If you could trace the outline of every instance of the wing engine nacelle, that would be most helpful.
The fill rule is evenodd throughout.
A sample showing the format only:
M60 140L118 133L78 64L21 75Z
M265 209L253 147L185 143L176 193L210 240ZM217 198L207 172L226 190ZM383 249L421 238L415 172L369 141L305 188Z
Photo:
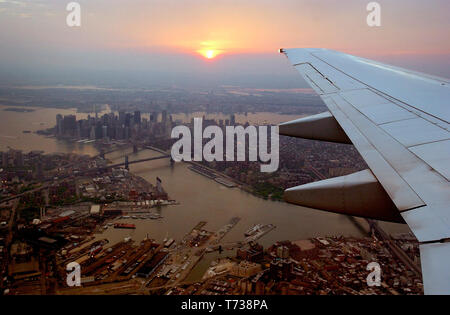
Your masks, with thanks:
M327 211L336 213L368 218L399 223L405 223L396 207L389 196L370 170L364 170L348 175L324 180L294 187L285 190L284 195L285 201L298 205Z
M318 114L279 124L279 134L289 136L308 139L350 144L352 143L334 117L330 112L325 112Z

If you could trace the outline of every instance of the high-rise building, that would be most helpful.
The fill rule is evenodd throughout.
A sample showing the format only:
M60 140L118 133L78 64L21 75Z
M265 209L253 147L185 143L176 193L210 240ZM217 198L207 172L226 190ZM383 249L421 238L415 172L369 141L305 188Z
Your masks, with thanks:
M92 126L90 130L90 134L89 137L91 140L95 140L96 138L96 130L95 126Z
M23 167L24 163L23 155L21 150L18 150L14 151L14 165L17 167Z
M233 127L234 126L236 122L235 120L235 116L236 115L232 114L230 116L230 123Z
M8 168L8 158L9 160L8 153L6 152L2 152L2 167L6 168L7 166Z
M61 136L63 132L63 124L62 126L63 120L63 116L61 114L57 114L59 115L56 115L56 135Z
M119 123L120 125L124 125L125 124L126 114L124 111L119 111Z
M124 138L124 130L123 126L116 126L115 137L118 140L123 140Z
M130 113L126 113L125 116L125 121L124 123L126 127L130 127L131 123L132 115Z
M102 128L102 137L103 139L107 139L108 137L108 132L107 134L108 130L108 127L105 125L103 125Z
M158 114L159 113L154 112L150 114L150 122L153 123L157 122Z
M134 117L134 124L140 125L141 123L141 112L139 111L135 111L134 114L133 119Z
M74 115L67 115L65 116L64 116L62 124L63 128L62 129L63 135L68 136L75 136L76 132L76 116Z

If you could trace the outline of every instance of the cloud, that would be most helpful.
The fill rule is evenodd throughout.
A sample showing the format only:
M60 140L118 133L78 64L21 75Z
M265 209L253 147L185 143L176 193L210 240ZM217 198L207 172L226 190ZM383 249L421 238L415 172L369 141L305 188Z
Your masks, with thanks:
M0 0L0 14L3 14L15 17L24 18L28 18L37 13L39 13L39 10L47 7L47 5L40 1L29 2L16 0Z
M12 0L0 0L0 4L8 4L15 5L23 7L26 7L27 5L26 3L22 1Z

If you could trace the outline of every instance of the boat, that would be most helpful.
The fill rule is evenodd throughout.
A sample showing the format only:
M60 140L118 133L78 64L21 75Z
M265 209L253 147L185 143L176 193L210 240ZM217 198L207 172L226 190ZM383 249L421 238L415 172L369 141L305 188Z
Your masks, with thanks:
M114 228L119 229L134 229L137 227L133 224L121 223L116 223L115 225L114 223Z
M101 245L96 246L92 247L90 251L90 255L88 256L93 257L99 253L103 248L103 246Z
M262 224L257 224L255 225L244 233L244 235L248 237L249 236L256 234L263 226Z
M174 239L171 238L166 242L164 244L165 247L169 247L174 243Z
M155 213L150 213L148 216L149 219L155 219L153 220L157 219L161 219L163 217L159 214Z

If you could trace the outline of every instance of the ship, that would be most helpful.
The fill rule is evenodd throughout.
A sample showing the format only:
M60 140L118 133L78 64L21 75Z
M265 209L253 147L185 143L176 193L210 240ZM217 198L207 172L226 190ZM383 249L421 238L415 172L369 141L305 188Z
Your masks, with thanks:
M103 246L102 245L99 245L92 247L90 251L90 255L89 255L91 258L98 254L103 248Z
M159 214L157 213L150 213L149 215L148 213L148 218L151 219L155 219L153 220L160 219L163 217Z
M251 236L257 233L263 226L262 224L257 224L255 225L244 233L244 235L248 237L249 236Z
M170 238L169 240L164 243L164 246L168 248L169 247L174 243L174 239Z
M133 224L121 223L116 223L115 225L114 223L114 228L119 229L134 229L137 227Z

